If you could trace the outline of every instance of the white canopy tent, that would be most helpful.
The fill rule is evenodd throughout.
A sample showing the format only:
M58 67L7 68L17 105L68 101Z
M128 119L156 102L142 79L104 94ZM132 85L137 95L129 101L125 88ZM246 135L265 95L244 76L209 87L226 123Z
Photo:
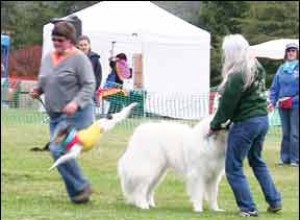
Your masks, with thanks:
M282 59L284 59L285 48L288 43L295 43L299 45L299 39L276 39L278 40L273 40L269 41L259 44L251 46L250 47L251 52L257 57L273 59L277 60Z
M149 1L138 1L134 2L104 1L77 12L73 14L78 16L82 22L82 34L89 36L91 40L93 51L100 53L103 72L102 86L110 70L108 60L111 55L112 43L114 42L114 54L125 52L129 59L129 65L132 65L134 54L142 54L143 89L147 90L146 110L150 112L172 117L183 118L199 118L208 114L209 103L210 47L210 33L186 22L162 9ZM204 105L199 110L198 104L186 99L183 109L170 112L171 107L166 102L164 107L156 108L158 107L151 104L152 96L163 96L167 100L172 101L172 106L176 106L173 102L180 103L184 100L180 99L180 94L187 95L193 95L200 94L204 99ZM54 24L49 23L44 26L43 39L43 55L52 50L51 33Z

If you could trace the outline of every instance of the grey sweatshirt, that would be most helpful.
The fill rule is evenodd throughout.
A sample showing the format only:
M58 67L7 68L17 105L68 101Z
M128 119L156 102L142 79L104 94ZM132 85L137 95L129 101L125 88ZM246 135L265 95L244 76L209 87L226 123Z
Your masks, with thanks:
M44 93L45 97L45 101L46 109L51 116L51 113L61 113L66 104L72 101L76 102L80 108L84 108L88 103L93 103L92 98L94 94L95 88L95 78L92 67L91 63L87 56L80 51L76 51L76 53L68 57L55 66L52 59L52 53L46 55L42 62L39 75L38 81L38 85L41 93Z

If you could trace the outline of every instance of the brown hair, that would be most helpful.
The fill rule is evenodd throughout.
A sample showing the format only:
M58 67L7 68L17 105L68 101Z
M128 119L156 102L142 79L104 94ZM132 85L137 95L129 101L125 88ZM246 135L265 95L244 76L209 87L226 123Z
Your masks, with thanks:
M76 30L74 26L74 25L69 22L63 21L62 21L54 24L54 27L52 31L52 36L60 36L64 37L69 40L75 45L76 43Z
M84 40L86 40L90 45L90 40L88 36L84 35L82 35L78 38L78 42Z
M127 57L124 53L120 53L116 55L116 59L117 58L127 61Z

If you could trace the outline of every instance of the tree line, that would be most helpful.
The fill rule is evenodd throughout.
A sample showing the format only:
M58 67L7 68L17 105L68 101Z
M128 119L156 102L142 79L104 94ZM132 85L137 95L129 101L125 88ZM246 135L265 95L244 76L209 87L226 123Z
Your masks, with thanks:
M211 33L211 43L212 47L211 54L211 86L215 86L219 84L221 80L220 72L222 63L221 44L224 36L231 33L240 33L244 35L251 45L264 42L269 40L281 38L299 38L299 1L214 1L201 1L196 17L191 19L193 24ZM31 45L42 45L42 34L43 26L53 18L63 17L67 15L99 2L100 1L35 1L37 2L29 1L25 2L19 1L1 1L1 31L9 33L12 37L12 51ZM259 59L267 71L267 86L269 86L276 69L281 61L276 61L265 59Z

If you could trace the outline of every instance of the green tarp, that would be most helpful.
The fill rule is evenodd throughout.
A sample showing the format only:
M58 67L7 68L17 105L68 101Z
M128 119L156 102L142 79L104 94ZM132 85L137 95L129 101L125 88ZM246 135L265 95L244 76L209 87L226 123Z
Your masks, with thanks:
M270 126L273 127L277 126L281 126L281 123L278 109L276 108L274 111L269 113L269 118Z

